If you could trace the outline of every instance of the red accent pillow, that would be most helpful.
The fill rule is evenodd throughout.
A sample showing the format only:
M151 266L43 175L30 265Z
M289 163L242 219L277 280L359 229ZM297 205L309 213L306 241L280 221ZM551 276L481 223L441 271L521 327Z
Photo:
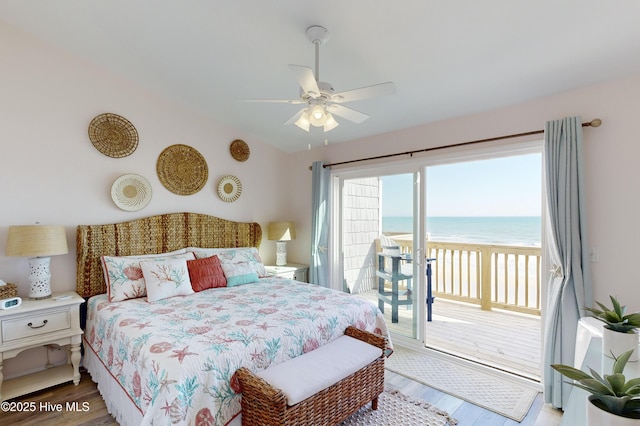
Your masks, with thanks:
M187 261L187 266L193 290L197 292L210 288L225 287L227 286L226 278L223 271L219 258L216 256L211 256L211 257Z

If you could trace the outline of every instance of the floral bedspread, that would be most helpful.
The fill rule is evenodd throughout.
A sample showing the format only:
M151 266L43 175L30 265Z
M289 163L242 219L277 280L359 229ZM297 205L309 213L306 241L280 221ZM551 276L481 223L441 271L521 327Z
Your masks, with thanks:
M384 318L373 303L345 293L278 277L262 278L259 283L227 288L216 288L185 296L178 296L149 304L145 298L109 303L106 294L93 297L88 303L88 315L85 333L86 347L97 355L143 414L143 424L156 425L192 424L225 425L240 413L240 395L233 373L242 366L258 371L314 349L344 334L345 328L350 325L384 335L388 334Z

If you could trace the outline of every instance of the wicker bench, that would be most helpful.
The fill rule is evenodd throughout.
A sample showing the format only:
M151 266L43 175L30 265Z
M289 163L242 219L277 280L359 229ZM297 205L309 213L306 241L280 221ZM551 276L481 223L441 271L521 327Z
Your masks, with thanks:
M255 374L246 368L240 368L236 373L242 388L242 425L335 425L350 416L371 400L373 410L377 409L378 396L384 391L384 351L387 345L386 338L349 326L345 331L345 335L317 349Z

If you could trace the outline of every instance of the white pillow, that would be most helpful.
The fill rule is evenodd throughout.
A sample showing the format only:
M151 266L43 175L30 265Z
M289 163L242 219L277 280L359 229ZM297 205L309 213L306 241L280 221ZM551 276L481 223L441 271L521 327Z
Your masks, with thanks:
M225 275L227 283L227 287L233 287L239 285L258 282L259 278L253 267L247 262L240 262L234 263L226 262L222 262L221 266Z
M203 248L189 247L185 250L193 252L198 259L217 255L222 264L227 263L238 263L245 262L249 263L259 277L264 277L268 276L266 269L259 254L257 247L227 248Z
M179 259L163 258L164 259L144 260L140 263L146 285L147 295L147 301L152 302L176 296L193 294L194 290L192 288L187 266L187 260L183 258Z
M178 254L182 254L186 253L186 248L183 248L170 252L155 254L145 254L124 256L114 257L110 257L115 259L122 258L142 259L145 258L156 258L168 256L172 256ZM101 257L102 261L104 278L105 282L108 288L109 280L108 270L104 263L104 256Z
M109 301L114 302L143 297L146 295L146 288L143 273L141 269L140 262L144 260L171 258L180 258L188 260L196 259L192 251L180 254L175 254L171 253L154 255L126 256L121 257L111 256L102 256L101 261L103 268Z

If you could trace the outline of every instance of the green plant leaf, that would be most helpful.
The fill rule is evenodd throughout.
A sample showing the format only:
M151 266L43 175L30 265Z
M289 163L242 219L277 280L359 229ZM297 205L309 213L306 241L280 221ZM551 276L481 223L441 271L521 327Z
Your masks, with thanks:
M589 368L590 371L593 378L604 385L608 387L609 385L607 381L595 370L591 368Z
M573 386L584 390L598 397L605 395L607 394L605 393L599 392L599 391L590 387L581 384L577 382L565 382Z
M629 395L638 396L640 395L640 378L635 378L626 382L624 386L623 391Z
M552 364L551 367L558 372L563 375L571 379L576 380L581 380L591 378L588 374L583 371L570 366L559 364Z
M631 397L626 396L622 397L619 397L607 395L601 395L597 398L607 407L607 411L608 411L614 414L620 415L624 412L625 406L630 400L631 402Z
M614 312L618 315L621 319L623 315L626 308L626 307L621 306L617 299L611 295L610 294L610 299L612 303Z
M640 327L640 313L634 313L626 316L624 318L628 320L628 324L633 325L635 326L633 327Z
M640 399L638 399L634 398L626 403L624 409L624 414L629 414L633 413L637 414L632 418L638 418L638 413L640 413Z
M615 395L615 392L611 388L608 382L605 381L604 383L596 379L590 377L586 379L581 380L578 382L587 388L592 390L589 391L595 394L596 393L606 395Z
M623 371L625 366L628 361L634 350L632 349L628 351L615 358L615 361L613 366L613 370L612 370L614 374L621 374Z
M613 374L611 375L605 375L604 378L608 383L614 394L620 396L624 394L623 390L625 385L625 376L622 374Z
M597 301L596 300L596 304L601 308L602 312L610 311L610 309L608 307Z
M621 321L621 316L614 312L608 311L607 312L603 312L602 317L605 321L612 323L620 323Z
M598 317L602 315L603 311L593 308L585 307L584 309L589 312L593 314L596 317Z

